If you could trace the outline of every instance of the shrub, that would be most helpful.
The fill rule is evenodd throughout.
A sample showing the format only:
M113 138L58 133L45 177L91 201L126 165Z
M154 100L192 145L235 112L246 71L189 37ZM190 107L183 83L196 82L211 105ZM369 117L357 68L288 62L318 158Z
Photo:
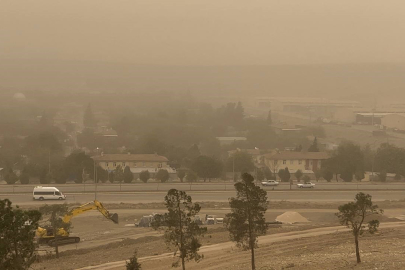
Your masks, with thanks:
M20 178L20 183L23 184L29 184L30 176L27 172L24 172L20 175L19 180Z
M302 178L304 182L308 182L312 180L311 179L308 175L304 175L306 176L302 176L304 177Z
M142 171L139 175L140 180L145 183L150 179L150 175L149 171L145 170L147 171Z
M161 181L162 183L167 182L170 177L170 176L167 170L163 169L161 169L157 172L156 177L156 179Z
M126 269L129 270L141 270L141 265L142 264L138 263L137 254L135 253L130 259L129 261L126 261Z

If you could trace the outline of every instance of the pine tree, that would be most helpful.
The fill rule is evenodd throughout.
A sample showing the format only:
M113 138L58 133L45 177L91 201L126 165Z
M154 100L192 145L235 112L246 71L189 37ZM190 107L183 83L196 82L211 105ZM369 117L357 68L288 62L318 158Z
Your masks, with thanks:
M310 147L309 146L308 152L319 152L318 142L317 141L317 137L315 137L313 142Z
M251 264L252 270L255 270L255 255L254 251L257 246L257 237L266 233L268 226L265 221L265 217L264 216L267 209L267 192L254 184L254 179L249 173L244 173L242 176L242 181L237 183L234 185L237 193L236 197L230 198L231 213L226 215L227 219L226 225L229 232L231 240L237 243L237 246L241 247L246 250L250 248L251 254Z

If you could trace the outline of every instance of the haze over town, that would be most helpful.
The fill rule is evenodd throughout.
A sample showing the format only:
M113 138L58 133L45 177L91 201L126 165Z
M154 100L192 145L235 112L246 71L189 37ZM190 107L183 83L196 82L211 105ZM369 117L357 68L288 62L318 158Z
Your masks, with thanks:
M21 2L2 0L0 5L0 248L0 269L168 269L173 266L189 269L367 269L405 269L405 263L400 248L405 242L404 190L405 186L405 38L405 4L398 0L387 2L372 0L347 1L235 0L200 1L119 1L91 0L78 2L51 0Z

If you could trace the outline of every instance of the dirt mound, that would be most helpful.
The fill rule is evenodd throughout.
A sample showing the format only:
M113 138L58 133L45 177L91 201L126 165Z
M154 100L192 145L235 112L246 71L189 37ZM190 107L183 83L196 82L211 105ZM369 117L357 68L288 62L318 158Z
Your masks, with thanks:
M298 213L296 212L288 211L276 217L276 221L289 224L298 223L302 223L309 222L308 219L307 219Z

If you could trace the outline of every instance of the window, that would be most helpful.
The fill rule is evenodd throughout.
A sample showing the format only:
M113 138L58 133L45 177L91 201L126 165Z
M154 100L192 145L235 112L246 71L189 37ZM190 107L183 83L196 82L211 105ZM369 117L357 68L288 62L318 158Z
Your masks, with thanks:
M35 190L34 195L54 195L54 191L36 191Z
M105 162L105 166L108 167L109 165L109 163L107 162Z
M290 160L290 163L291 165L294 164L294 160Z
M115 163L114 161L113 166L116 167L116 162Z
M55 195L61 195L60 192L55 192Z
M283 164L285 165L286 164L286 160L283 160Z
M300 160L297 162L301 165L302 164L302 160Z
M162 168L162 163L159 163L158 166L158 168Z
M127 167L126 166L126 163L124 161L122 164L123 168Z

